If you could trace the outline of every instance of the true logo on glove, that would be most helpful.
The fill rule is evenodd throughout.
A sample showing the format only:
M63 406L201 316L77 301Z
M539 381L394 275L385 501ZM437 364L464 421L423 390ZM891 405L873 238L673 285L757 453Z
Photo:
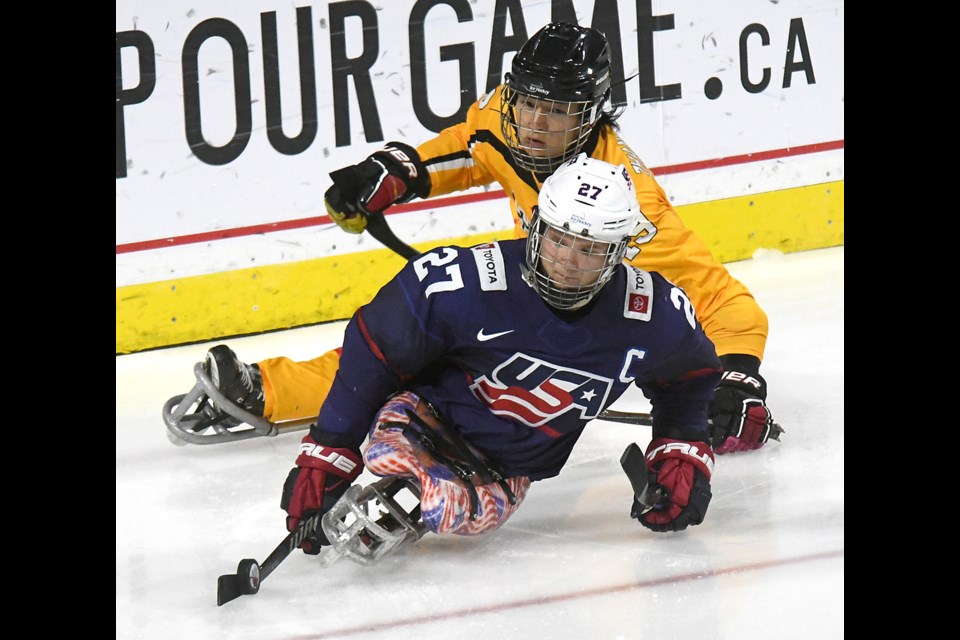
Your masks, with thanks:
M711 456L707 453L700 454L698 446L684 442L670 442L662 445L648 452L647 459L653 461L657 454L661 452L666 453L672 451L676 451L682 454L687 455L698 460L704 464L712 475L714 467L714 462Z
M308 443L304 443L300 445L300 453L322 460L347 473L351 472L357 467L357 463L341 455L334 450L330 450L329 453L324 453L324 447Z

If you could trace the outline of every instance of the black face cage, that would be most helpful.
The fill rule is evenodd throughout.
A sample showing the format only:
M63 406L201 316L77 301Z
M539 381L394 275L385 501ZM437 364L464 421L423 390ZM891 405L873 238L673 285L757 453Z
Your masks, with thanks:
M586 237L548 223L535 215L527 238L526 249L526 267L524 271L524 279L551 307L561 310L574 310L584 306L601 290L614 274L615 267L623 260L630 238L626 237L615 243L594 240L591 249L597 245L606 245L604 262L598 269L587 271L573 271L583 278L592 273L597 273L598 277L594 281L587 284L572 286L554 281L545 272L542 267L542 261L546 260L542 254L543 242L555 242L545 239L545 232L549 227L562 233L556 243L570 246L574 239Z
M564 102L527 94L514 90L507 81L502 88L500 107L501 132L515 163L520 167L539 174L550 174L567 160L577 155L586 143L600 117L602 101L586 102ZM573 117L571 124L563 129L552 130L521 127L517 103L523 97L522 109L538 112ZM561 154L547 157L544 150L526 144L525 140L531 137L542 140L546 137L563 135L567 142Z

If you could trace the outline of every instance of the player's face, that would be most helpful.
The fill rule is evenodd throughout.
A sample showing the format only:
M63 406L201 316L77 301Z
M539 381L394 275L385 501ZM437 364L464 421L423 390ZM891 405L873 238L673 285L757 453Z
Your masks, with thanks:
M581 120L586 103L561 102L518 94L516 104L516 119L518 126L518 143L531 156L537 158L548 158L562 156L570 144L576 140L581 130Z
M573 289L586 287L595 283L603 272L611 244L582 237L551 227L546 228L540 253L542 270L555 285L562 289Z

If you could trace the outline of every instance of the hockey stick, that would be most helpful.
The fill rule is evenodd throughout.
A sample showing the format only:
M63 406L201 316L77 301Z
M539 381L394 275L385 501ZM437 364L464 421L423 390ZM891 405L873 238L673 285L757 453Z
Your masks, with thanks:
M245 559L240 561L236 573L219 576L217 583L217 605L220 606L237 598L242 595L254 594L258 592L262 581L273 572L290 553L299 547L305 537L315 532L320 523L321 515L319 512L309 518L301 521L296 529L287 535L284 539L261 564L254 559Z
M597 417L597 419L613 422L646 426L653 426L652 415L645 413L638 413L626 412L608 409L601 412Z
M321 528L329 546L325 546L320 566L325 567L341 557L347 557L362 564L369 564L403 544L420 539L428 530L421 517L419 487L413 479L398 476L383 478L365 487L353 484L325 515L318 511L300 522L295 530L287 535L261 565L254 559L240 560L236 573L219 576L217 584L217 605L221 606L243 595L251 595L258 592L261 584L305 539ZM395 497L405 487L416 498L416 505L406 510ZM374 505L379 505L376 512L370 511Z
M260 433L253 429L241 432L239 436L231 440L239 440L264 435L269 437L308 430L316 421L316 417L311 418L301 418L272 423L270 431L266 433ZM620 423L644 426L652 426L651 414L626 412L608 409L601 412L596 418L597 419ZM190 441L181 436L181 430L178 426L177 433L171 436L172 441L179 446L189 443L201 445L232 441L222 436L213 437L190 434ZM167 402L175 404L184 396L178 396ZM172 432L168 425L168 435Z
M393 232L387 223L383 212L371 212L364 210L367 220L366 230L379 242L402 257L408 260L412 259L421 255L418 251L398 238Z

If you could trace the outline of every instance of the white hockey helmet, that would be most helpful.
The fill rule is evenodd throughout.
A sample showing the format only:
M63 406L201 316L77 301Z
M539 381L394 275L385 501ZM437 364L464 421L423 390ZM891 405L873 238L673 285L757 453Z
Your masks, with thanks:
M614 165L581 153L557 169L543 184L527 237L525 279L549 305L557 309L572 310L586 305L611 278L617 265L622 261L632 236L638 232L640 209L631 177L623 165Z

